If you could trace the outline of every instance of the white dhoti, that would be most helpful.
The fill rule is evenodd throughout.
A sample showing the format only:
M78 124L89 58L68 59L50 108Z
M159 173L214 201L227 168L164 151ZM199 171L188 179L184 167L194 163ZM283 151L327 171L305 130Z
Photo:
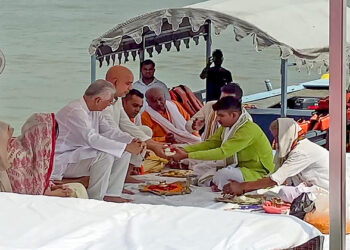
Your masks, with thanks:
M146 151L142 152L142 153L137 155L133 154L131 155L130 164L134 165L136 167L141 167L143 161L146 153ZM152 138L153 134L153 133L152 129L147 126L141 125L142 126L137 126L142 132L151 138Z
M103 152L99 152L96 158L91 158L82 160L77 163L69 164L64 174L64 178L78 178L84 176L90 176L89 185L87 190L89 198L99 200L103 200L104 196L120 196L122 192L125 178L126 176L130 160L131 154L125 151L120 158L117 158L112 155Z
M226 167L219 170L214 174L213 178L213 182L221 191L223 187L223 186L229 183L230 180L234 180L238 182L244 182L244 178L241 171L239 167L237 167L234 165L230 165Z
M216 172L218 167L222 167L225 166L225 162L221 160L209 161L202 160L188 159L184 159L180 162L187 165L188 165L189 169L193 170L195 176L196 175L198 179L198 186L210 186L210 182L211 182Z

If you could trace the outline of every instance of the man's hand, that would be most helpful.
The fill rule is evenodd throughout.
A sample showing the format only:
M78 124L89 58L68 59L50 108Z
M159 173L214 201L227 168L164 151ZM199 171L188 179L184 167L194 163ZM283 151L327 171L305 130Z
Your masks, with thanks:
M174 135L175 134L169 133L168 132L165 138L166 142L169 143L173 144L176 143Z
M170 157L167 157L177 162L183 159L188 158L188 154L184 149L176 147L172 147L170 148L175 149L176 154Z
M73 193L73 189L72 191L67 185L56 185L54 184L45 191L45 195L50 196L67 197L71 197Z
M208 61L206 66L208 69L213 62L213 58L211 55L208 59Z
M228 180L231 182L227 184L223 187L223 194L230 194L236 196L241 195L245 193L244 188L244 183L240 183L236 181L232 180Z
M152 146L152 151L159 157L166 159L168 157L165 154L164 150L166 144L158 143L153 145Z
M213 58L211 57L209 57L208 61L205 68L203 69L200 75L200 78L203 79L207 78L208 72L208 71L210 67L213 62Z
M143 141L141 141L141 145L142 149L141 152L144 152L147 148L147 143Z
M192 124L192 129L196 131L199 131L204 125L205 124L205 120L201 120L197 118L196 117Z
M143 144L143 143L145 143L140 140L135 138L135 139L131 140L133 141L127 145L125 149L126 151L132 154L136 154L136 155L141 153L144 147Z

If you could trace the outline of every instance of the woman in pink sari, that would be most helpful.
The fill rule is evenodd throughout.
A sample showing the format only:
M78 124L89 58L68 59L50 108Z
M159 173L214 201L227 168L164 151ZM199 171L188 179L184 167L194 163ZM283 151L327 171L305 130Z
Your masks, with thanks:
M54 113L45 114L40 112L31 116L25 123L22 128L21 135L17 137L12 137L13 133L13 129L6 123L0 122L0 191L34 195L71 196L72 190L65 186L50 184L50 178L53 168L55 147L56 131L57 127Z

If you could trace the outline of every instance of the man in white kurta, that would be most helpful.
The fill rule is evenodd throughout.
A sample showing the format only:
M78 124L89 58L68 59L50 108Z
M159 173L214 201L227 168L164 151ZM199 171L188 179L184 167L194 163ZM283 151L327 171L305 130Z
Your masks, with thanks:
M116 100L114 104L106 108L103 112L104 115L109 124L118 128L120 128L120 130L129 134L133 137L139 139L147 144L147 148L155 152L159 156L165 158L162 147L162 144L156 142L152 140L152 133L151 129L146 126L141 125L137 125L131 121L125 111L123 106L121 97L126 96L132 88L133 76L132 72L127 68L123 66L117 65L119 66L114 66L109 69L106 75L106 80L112 83L116 89L115 100ZM143 155L131 155L131 163L136 166L140 166L143 159Z
M125 200L120 197L123 188L125 176L127 171L130 159L130 152L140 152L141 148L135 151L130 149L136 146L133 137L108 123L100 111L104 109L112 103L115 90L112 84L104 80L98 80L91 84L81 99L71 102L57 113L56 117L59 127L59 135L57 139L55 155L56 160L52 179L59 180L64 177L69 178L75 178L85 176L90 176L89 186L87 190L90 198L94 199L120 202Z
M201 130L204 126L204 130L201 135L202 141L204 141L213 135L216 131L220 125L217 120L216 113L212 107L217 101L210 101L205 104L197 113L193 115L189 121L187 121L185 126L187 131L191 133ZM229 83L221 88L221 98L227 96L232 96L240 100L242 99L243 92L239 85L235 83Z

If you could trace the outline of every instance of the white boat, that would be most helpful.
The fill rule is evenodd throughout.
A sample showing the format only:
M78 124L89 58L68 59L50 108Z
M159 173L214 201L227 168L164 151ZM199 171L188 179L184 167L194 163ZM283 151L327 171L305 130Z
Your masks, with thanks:
M6 249L118 249L322 249L322 236L316 229L304 222L288 216L273 216L268 218L258 215L254 219L252 215L241 213L234 213L197 208L125 204L111 204L94 200L62 199L56 197L28 196L13 194L1 194L2 211L0 218L3 222L0 227L0 246ZM287 59L295 55L299 66L308 65L327 65L328 29L328 1L323 0L295 1L282 0L260 1L225 1L215 0L179 9L169 9L157 11L139 16L117 26L102 36L93 41L90 47L92 76L94 81L96 66L96 60L112 58L124 58L129 54L140 57L141 61L145 58L145 53L168 46L172 43L177 47L188 39L197 39L200 35L207 38L206 55L210 56L210 36L212 30L217 31L233 24L237 40L250 34L257 49L261 49L267 46L275 45L281 50L282 86L282 115L289 115L292 110L287 110L287 83L286 79ZM295 30L288 26L281 28L284 23L293 22ZM318 22L315 18L326 17L327 21ZM274 26L274 31L269 33L267 24ZM318 38L317 43L312 44L309 38ZM287 39L289 35L298 37L291 41ZM248 13L256 13L255 18ZM232 6L235 12L229 11Z
M281 64L281 89L273 92L259 93L252 96L246 96L244 101L250 102L265 99L271 95L281 96L281 109L260 109L252 110L253 119L258 120L253 115L262 115L263 122L259 124L265 126L278 116L301 117L310 116L311 111L287 109L287 98L288 88L293 92L301 91L308 87L315 87L312 83L296 86L287 87L288 60L292 57L298 67L314 68L320 71L329 69L329 0L311 0L307 1L299 0L292 1L282 0L257 1L251 0L245 1L233 0L213 0L181 8L160 10L144 14L117 25L92 42L89 49L91 57L91 80L95 80L96 60L102 64L105 59L108 63L110 58L127 61L130 53L134 60L138 56L141 62L145 59L146 53L152 54L154 50L158 53L173 46L180 50L181 45L188 47L190 38L197 43L200 36L206 40L206 60L211 54L211 37L212 33L218 34L228 27L233 28L233 34L236 40L240 40L245 37L250 36L254 47L258 51L270 46L275 46L280 50ZM349 60L349 47L344 53ZM326 79L321 85L329 85ZM347 41L350 41L350 34L347 34ZM349 14L349 7L345 11ZM350 25L350 18L346 23Z

